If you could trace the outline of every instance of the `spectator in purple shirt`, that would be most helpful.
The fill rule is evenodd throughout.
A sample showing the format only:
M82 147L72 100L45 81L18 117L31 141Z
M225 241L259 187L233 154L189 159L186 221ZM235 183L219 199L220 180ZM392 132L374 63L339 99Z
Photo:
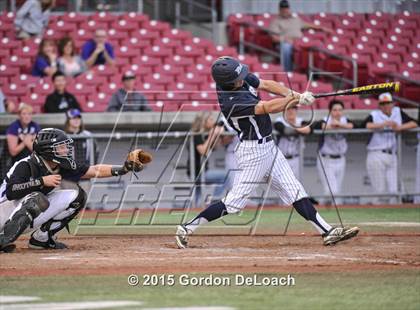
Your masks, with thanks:
M32 153L32 145L36 135L41 128L38 124L32 121L32 114L33 110L31 106L26 104L20 104L19 109L18 119L12 123L6 130L8 151L12 159L12 164L17 161L21 159L26 157Z
M107 38L107 32L103 29L97 29L95 32L95 38L89 40L83 45L82 50L82 57L85 61L88 67L92 67L98 65L114 65L114 59L115 57L112 45L110 43L106 42Z
M32 75L39 77L52 76L57 70L57 50L56 45L54 41L49 39L45 39L41 41L36 59L32 69Z

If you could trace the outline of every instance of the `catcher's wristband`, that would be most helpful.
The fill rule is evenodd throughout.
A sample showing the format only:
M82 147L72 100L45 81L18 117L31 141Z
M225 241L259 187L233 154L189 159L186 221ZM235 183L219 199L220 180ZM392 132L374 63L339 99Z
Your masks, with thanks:
M116 166L112 166L111 169L111 174L114 176L120 176L124 175L128 173L128 171L124 166L120 165Z

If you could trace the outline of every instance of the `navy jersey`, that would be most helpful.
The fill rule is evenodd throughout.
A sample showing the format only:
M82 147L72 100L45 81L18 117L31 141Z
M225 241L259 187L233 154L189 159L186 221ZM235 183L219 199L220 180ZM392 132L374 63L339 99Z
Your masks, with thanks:
M257 76L251 73L250 72L245 79L242 87L233 91L224 91L221 87L217 86L218 101L222 112L229 124L238 134L241 140L258 140L270 135L272 132L272 126L269 114L255 115L255 107L261 99L258 95L256 90L258 87L260 82Z

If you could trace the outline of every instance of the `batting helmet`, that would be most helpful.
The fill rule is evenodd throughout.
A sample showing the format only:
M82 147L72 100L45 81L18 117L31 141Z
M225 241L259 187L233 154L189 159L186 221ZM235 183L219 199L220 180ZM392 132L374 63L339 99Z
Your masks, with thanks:
M72 139L63 131L59 129L53 128L45 128L38 132L33 144L33 150L35 154L39 156L45 160L49 160L57 164L61 167L67 169L76 169L76 164L74 158L74 144Z
M233 88L235 83L236 82L245 79L249 72L248 65L242 64L237 60L231 57L224 56L219 58L213 63L211 72L213 80L220 86L226 88Z

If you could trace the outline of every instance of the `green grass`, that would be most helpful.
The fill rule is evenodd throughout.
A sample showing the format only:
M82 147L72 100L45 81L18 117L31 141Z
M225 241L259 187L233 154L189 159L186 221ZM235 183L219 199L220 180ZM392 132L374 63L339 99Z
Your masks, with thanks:
M293 274L295 281L295 286L289 287L185 287L178 285L167 287L160 286L152 287L128 287L126 276L82 276L26 277L2 277L0 281L0 295L19 295L38 296L42 298L42 302L61 301L125 300L141 301L145 303L143 307L196 306L229 306L241 309L337 309L345 310L349 309L368 310L419 309L420 303L420 271L378 271L343 273L301 273ZM268 276L286 276L282 274Z
M78 227L78 233L85 234L121 234L128 233L133 234L137 233L144 234L150 233L157 234L169 234L173 233L174 226L194 216L197 212L190 212L186 214L180 211L172 211L168 210L160 212L142 211L131 214L125 213L119 218L116 213L100 214L95 218L92 213L82 218ZM224 234L235 233L247 233L252 229L258 234L280 234L284 232L291 209L283 207L262 210L252 209L246 209L239 215L230 215L207 226L198 232L205 233L220 233ZM339 212L344 223L359 224L364 232L373 232L390 233L395 231L402 232L420 232L420 228L412 226L406 227L398 227L363 225L366 222L411 222L420 223L420 208L340 208ZM312 231L312 227L295 212L293 212L288 231L292 232ZM329 223L338 224L339 220L335 208L319 210L321 214ZM80 222L79 221L72 221L72 232Z

